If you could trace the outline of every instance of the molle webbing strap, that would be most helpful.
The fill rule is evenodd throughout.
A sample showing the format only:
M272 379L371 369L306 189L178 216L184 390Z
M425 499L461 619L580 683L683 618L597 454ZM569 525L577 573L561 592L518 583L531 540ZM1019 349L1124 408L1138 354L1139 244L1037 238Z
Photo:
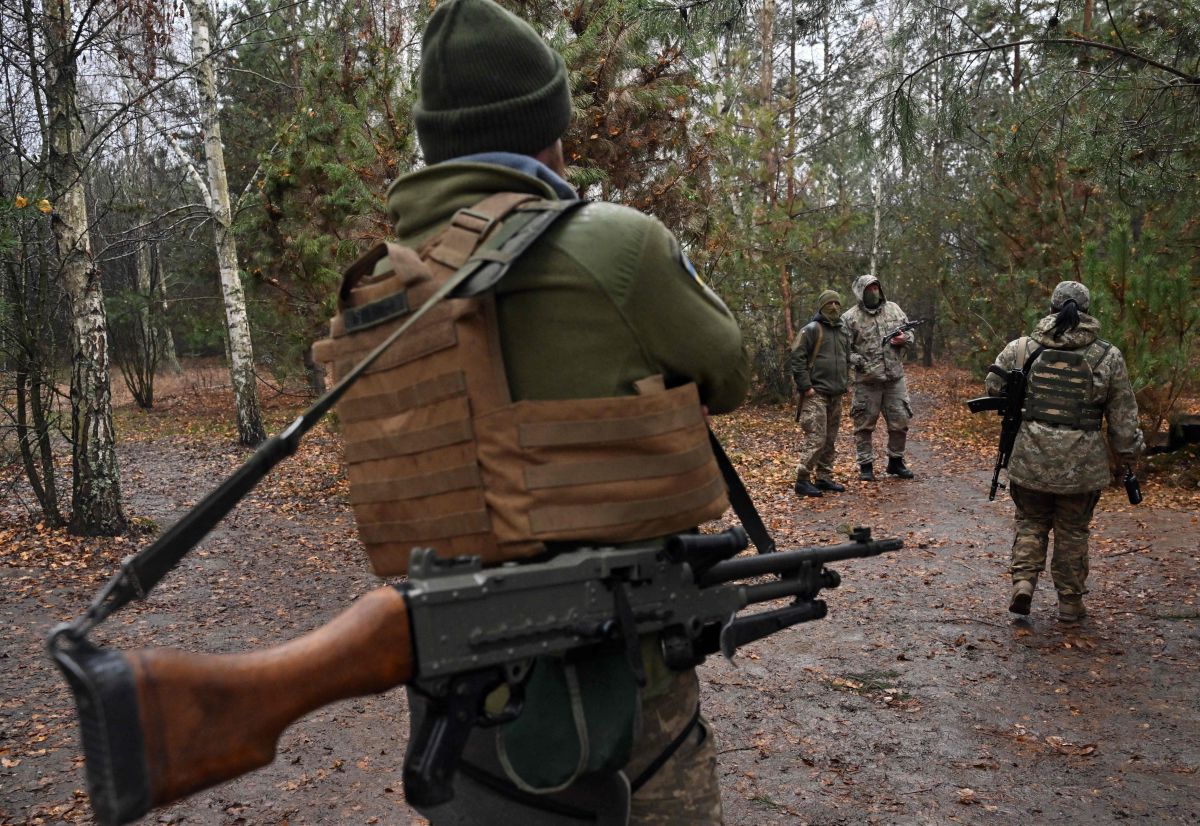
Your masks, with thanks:
M669 432L702 421L699 409L676 408L635 416L627 416L606 420L592 420L521 423L518 430L520 445L525 448L542 447L563 447L574 445L600 443L640 438Z
M374 395L361 395L352 400L343 403L339 408L340 419L347 424L365 419L380 418L393 415L418 407L429 405L452 398L466 395L466 377L460 369L398 389L388 389Z
M718 477L710 480L701 487L681 493L650 500L568 506L546 506L532 509L528 515L531 530L538 535L561 535L565 533L592 532L600 536L609 528L628 524L646 522L660 517L664 513L696 511L723 497L725 493L723 481Z
M410 334L394 344L371 365L364 375L379 374L454 347L458 344L457 330L449 317L440 325L425 324L415 327ZM337 349L340 342L328 338L314 345L314 357L333 364L335 375L342 375L357 362L362 351L356 350L348 354ZM429 313L437 318L442 318L443 314Z
M420 255L424 259L433 261L455 271L464 264L476 250L481 240L496 226L497 222L522 203L536 200L533 196L514 193L502 193L488 197L473 207L458 210L452 217L447 227L422 249Z
M472 463L430 473L420 473L408 476L363 483L351 489L350 500L352 504L363 504L421 498L477 486L481 483L478 466Z
M421 429L412 429L390 435L356 441L345 446L346 462L357 463L390 458L397 455L412 454L471 440L473 434L469 417L460 418Z
M486 510L480 509L476 511L453 513L442 516L423 519L408 519L400 522L384 523L377 522L358 526L361 540L367 545L404 540L415 542L467 534L486 532L489 528L489 519Z
M639 382L642 395L604 398L524 401L475 422L488 501L495 515L494 528L502 546L530 537L540 542L637 541L689 529L721 515L727 506L724 486L710 446L695 384L665 390L661 382Z
M584 483L589 484L648 478L686 472L698 468L711 458L711 449L703 444L699 444L683 452L660 457L652 464L639 457L622 457L565 465L528 467L525 471L526 485L532 490L572 485Z

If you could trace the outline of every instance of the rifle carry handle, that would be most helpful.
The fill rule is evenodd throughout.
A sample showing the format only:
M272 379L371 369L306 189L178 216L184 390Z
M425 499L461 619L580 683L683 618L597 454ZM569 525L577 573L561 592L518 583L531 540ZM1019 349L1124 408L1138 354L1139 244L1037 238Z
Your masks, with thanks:
M309 712L337 700L383 692L413 678L414 662L407 607L402 593L390 586L371 591L326 625L292 641L262 651L222 655L196 654L165 648L146 648L124 653L95 647L85 639L60 644L61 634L52 635L49 649L73 689L81 725L89 794L98 821L104 825L128 823L154 808L266 765L273 761L278 739L285 728Z

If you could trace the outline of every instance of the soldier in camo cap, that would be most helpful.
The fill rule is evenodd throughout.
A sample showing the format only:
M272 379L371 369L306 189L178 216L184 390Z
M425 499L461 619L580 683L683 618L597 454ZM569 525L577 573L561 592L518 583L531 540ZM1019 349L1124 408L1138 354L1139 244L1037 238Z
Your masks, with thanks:
M1131 466L1145 448L1138 422L1138 408L1120 349L1098 337L1099 321L1087 314L1091 296L1085 284L1065 280L1052 291L1051 314L1039 321L1031 335L1010 342L995 360L1003 370L1027 369L1028 387L1021 427L1015 441L1009 465L1010 491L1016 508L1015 531L1010 570L1013 582L1009 611L1027 616L1039 575L1045 567L1050 532L1055 533L1051 573L1059 599L1059 620L1076 624L1086 615L1082 597L1087 592L1089 524L1102 489L1112 481L1102 422L1107 421L1108 444L1123 463ZM1002 379L989 372L986 390L994 395L1003 391Z

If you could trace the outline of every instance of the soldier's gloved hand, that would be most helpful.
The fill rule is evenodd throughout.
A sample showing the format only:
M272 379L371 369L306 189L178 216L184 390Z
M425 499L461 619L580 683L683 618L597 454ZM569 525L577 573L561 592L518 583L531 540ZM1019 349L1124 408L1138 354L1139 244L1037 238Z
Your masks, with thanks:
M892 346L901 347L905 346L906 342L906 338L904 334L900 333L890 339L889 342Z

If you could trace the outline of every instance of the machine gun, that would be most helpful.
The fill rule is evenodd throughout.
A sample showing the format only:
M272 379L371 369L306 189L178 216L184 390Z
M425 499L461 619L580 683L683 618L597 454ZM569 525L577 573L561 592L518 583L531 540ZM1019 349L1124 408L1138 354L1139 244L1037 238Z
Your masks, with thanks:
M917 327L925 323L928 320L920 319L906 322L905 324L901 325L894 330L883 337L881 343L881 348L886 346L891 339Z
M403 769L406 797L416 805L434 805L452 799L455 769L472 727L510 720L521 712L522 687L535 657L606 645L623 646L636 676L641 673L639 635L660 633L666 665L678 669L694 666L716 650L731 658L739 646L799 623L823 618L828 610L818 592L839 586L840 576L825 563L898 550L902 540L871 540L869 529L857 529L846 544L731 559L748 545L745 531L738 526L716 535L685 534L632 547L579 548L542 562L483 569L477 556L440 560L431 549L413 549L408 582L371 591L330 623L291 642L262 651L227 655L195 654L158 647L119 653L71 636L70 625L59 626L49 640L50 651L73 690L81 723L89 793L100 823L124 824L155 808L272 762L281 731L305 714L332 702L409 684L432 701ZM502 684L510 687L510 702L500 715L488 716L484 698ZM747 605L786 598L790 605L742 616L737 613ZM766 575L779 575L772 581L745 582Z
M750 506L743 518L762 554L751 559L731 559L747 546L747 532L739 527L714 536L686 534L632 546L575 549L544 561L483 569L477 557L439 560L431 549L413 549L407 583L375 589L325 626L279 647L244 654L204 655L158 648L121 652L94 645L87 635L114 612L147 594L273 467L297 450L302 438L348 389L413 323L445 297L469 297L491 288L532 240L570 207L533 217L529 227L470 259L362 361L288 427L265 442L250 459L148 547L127 559L81 617L52 629L46 647L73 691L81 726L89 794L100 823L122 824L162 805L272 762L281 731L308 712L340 699L411 685L431 700L431 711L417 734L403 772L408 799L419 805L445 801L452 795L454 771L472 726L500 722L519 713L521 690L534 657L596 646L622 645L636 676L641 670L639 635L659 633L667 663L681 669L719 650L730 657L738 646L796 624L825 617L827 607L816 595L841 581L825 563L900 549L901 540L873 541L863 528L842 545L777 553L736 474L726 480L733 502ZM514 700L495 718L485 715L483 697L505 684ZM790 597L792 604L742 617L734 615L749 604ZM770 573L779 577L771 582L738 582ZM728 462L714 437L714 456Z

